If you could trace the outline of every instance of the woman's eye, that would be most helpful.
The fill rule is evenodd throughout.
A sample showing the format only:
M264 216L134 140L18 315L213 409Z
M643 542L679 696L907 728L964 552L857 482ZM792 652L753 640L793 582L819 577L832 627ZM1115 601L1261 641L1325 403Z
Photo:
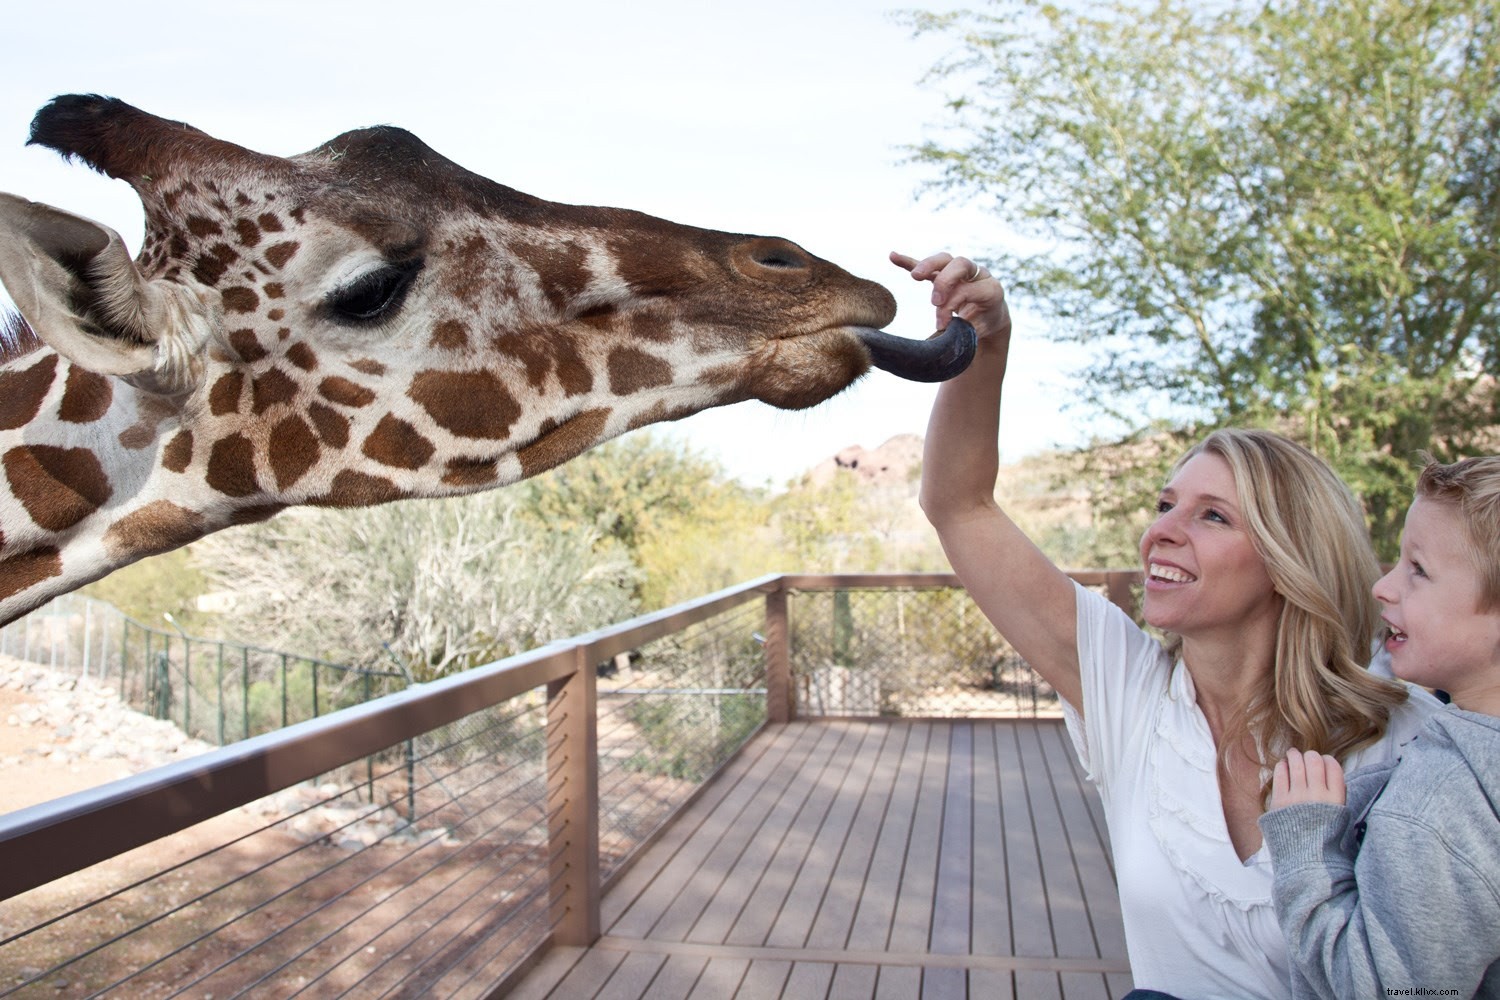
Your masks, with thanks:
M1155 505L1155 511L1158 515L1167 513L1173 508L1173 504L1169 501L1164 499L1158 499Z
M1205 511L1205 519L1225 524L1229 523L1227 518L1215 509L1210 508Z
M1424 569L1420 563L1412 562L1412 568L1413 574L1416 576L1425 578L1427 575Z
M399 307L417 273L421 270L422 262L417 260L394 264L390 264L365 273L345 287L334 292L327 301L328 308L338 317L347 321L365 323L378 321Z

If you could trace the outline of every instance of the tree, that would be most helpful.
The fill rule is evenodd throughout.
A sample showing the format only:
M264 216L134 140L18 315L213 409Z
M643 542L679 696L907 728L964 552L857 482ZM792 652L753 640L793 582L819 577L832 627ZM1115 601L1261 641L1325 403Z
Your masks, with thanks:
M981 13L911 16L917 29L954 35L959 48L934 74L977 80L965 96L950 102L952 135L917 147L914 158L939 169L938 188L981 199L1017 233L1016 242L989 255L1018 301L1042 306L1059 337L1096 344L1100 362L1084 376L1087 402L1140 428L1167 426L1194 438L1209 424L1276 425L1324 454L1365 500L1379 550L1393 554L1419 448L1445 459L1494 447L1500 406L1491 372L1500 355L1500 10L1488 0L1302 0L1053 4L1038 0L1002 0Z
M234 627L241 637L351 665L390 669L393 660L416 681L430 680L630 617L634 569L618 546L603 544L592 526L559 526L541 532L518 513L520 495L509 490L453 499L408 501L354 510L293 509L269 521L212 535L193 548L206 574L235 594Z

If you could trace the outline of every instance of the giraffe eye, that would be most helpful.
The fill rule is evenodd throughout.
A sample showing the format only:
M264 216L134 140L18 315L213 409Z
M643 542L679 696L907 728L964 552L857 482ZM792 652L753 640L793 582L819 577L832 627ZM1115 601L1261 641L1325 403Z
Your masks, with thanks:
M328 297L326 305L336 318L355 323L373 323L382 319L400 306L414 278L421 271L423 260L417 259L405 262L386 264L363 274Z

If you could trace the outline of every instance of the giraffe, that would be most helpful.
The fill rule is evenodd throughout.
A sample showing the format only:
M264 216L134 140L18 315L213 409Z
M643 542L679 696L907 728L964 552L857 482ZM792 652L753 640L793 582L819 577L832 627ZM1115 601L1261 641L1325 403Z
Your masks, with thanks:
M635 211L545 202L469 172L400 129L386 126L349 131L306 153L285 158L258 153L100 95L66 95L37 112L29 140L130 184L144 204L145 235L134 261L115 230L59 209L0 193L0 277L21 313L0 365L0 624L130 562L297 505L347 507L484 490L532 476L628 430L750 398L788 409L817 405L877 365L907 377L934 380L951 375L972 355L972 330L915 342L880 332L895 316L892 295L783 239L731 234L671 223Z

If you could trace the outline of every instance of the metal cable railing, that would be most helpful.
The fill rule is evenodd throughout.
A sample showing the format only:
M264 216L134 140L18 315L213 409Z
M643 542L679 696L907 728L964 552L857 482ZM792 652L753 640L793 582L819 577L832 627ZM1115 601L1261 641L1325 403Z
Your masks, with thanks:
M0 817L0 849L29 863L0 868L0 997L351 996L485 997L503 988L548 942L587 943L597 934L601 891L766 721L792 714L1047 714L1056 701L992 634L950 576L871 578L771 577L511 659L316 718L96 789ZM1128 579L1094 573L1084 581L1127 595Z

